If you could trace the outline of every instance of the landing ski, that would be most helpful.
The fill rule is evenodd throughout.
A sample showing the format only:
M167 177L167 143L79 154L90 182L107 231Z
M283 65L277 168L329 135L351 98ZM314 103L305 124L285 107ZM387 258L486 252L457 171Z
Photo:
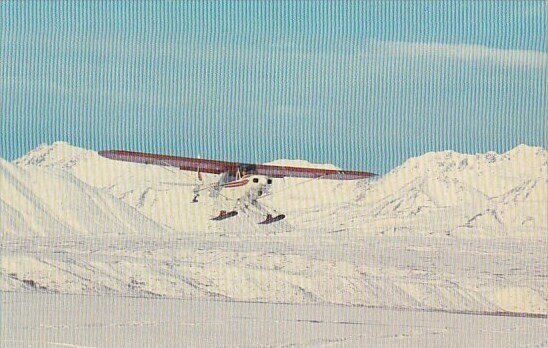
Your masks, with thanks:
M213 218L211 218L211 220L218 221L224 220L235 216L239 213L238 212L234 210L234 211L227 212L223 210L222 210L219 215Z
M286 217L285 214L280 214L274 217L273 218L271 214L268 214L265 220L261 222L258 223L261 224L269 224L282 220Z

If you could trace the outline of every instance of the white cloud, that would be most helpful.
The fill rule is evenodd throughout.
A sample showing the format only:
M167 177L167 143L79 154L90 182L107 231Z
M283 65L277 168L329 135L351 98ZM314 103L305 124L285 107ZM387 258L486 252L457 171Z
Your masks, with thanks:
M470 61L485 61L491 63L497 63L505 65L518 65L534 67L545 67L548 62L548 55L544 52L529 50L514 50L491 48L486 46L476 45L457 44L421 43L393 42L381 42L382 47L391 54L396 55L414 56L430 58L437 58L456 59Z

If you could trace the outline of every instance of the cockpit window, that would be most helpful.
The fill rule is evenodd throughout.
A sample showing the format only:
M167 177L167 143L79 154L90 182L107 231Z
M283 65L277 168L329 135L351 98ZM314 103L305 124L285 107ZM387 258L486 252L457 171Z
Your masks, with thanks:
M253 178L253 182L256 183L260 182L259 181L259 179L257 178Z

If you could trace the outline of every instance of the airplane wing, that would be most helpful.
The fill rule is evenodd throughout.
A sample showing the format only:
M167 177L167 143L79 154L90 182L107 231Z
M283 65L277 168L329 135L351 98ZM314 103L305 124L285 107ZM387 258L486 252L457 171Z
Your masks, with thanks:
M231 173L235 173L239 170L248 174L252 174L263 175L275 178L291 177L306 178L317 178L339 180L351 180L368 178L376 174L367 172L313 168L309 168L258 164L251 164L213 160L144 153L120 150L106 150L104 151L99 151L99 155L110 159L129 162L177 167L182 170L193 171L199 171L204 173L219 174L227 172Z
M350 180L363 179L374 176L375 174L367 172L343 170L336 170L316 168L293 167L289 166L261 165L256 165L255 174L263 175L275 178L291 177L306 178L318 178L336 180Z
M176 167L182 170L193 171L197 171L214 174L220 174L226 172L236 172L239 167L240 163L201 159L175 156L152 154L120 150L106 150L104 151L99 151L99 155L110 159L135 163L150 164Z

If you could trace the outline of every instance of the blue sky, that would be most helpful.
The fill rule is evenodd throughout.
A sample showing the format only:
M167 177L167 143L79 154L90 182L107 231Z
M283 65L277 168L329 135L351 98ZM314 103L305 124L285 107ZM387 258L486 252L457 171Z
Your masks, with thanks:
M123 149L259 163L280 158L299 158L317 162L329 162L346 168L384 173L413 155L448 149L470 153L507 150L521 143L546 147L546 110L547 60L545 35L548 4L540 2L241 2L6 2L0 3L0 35L1 157L14 160L39 144L61 140L90 149Z

